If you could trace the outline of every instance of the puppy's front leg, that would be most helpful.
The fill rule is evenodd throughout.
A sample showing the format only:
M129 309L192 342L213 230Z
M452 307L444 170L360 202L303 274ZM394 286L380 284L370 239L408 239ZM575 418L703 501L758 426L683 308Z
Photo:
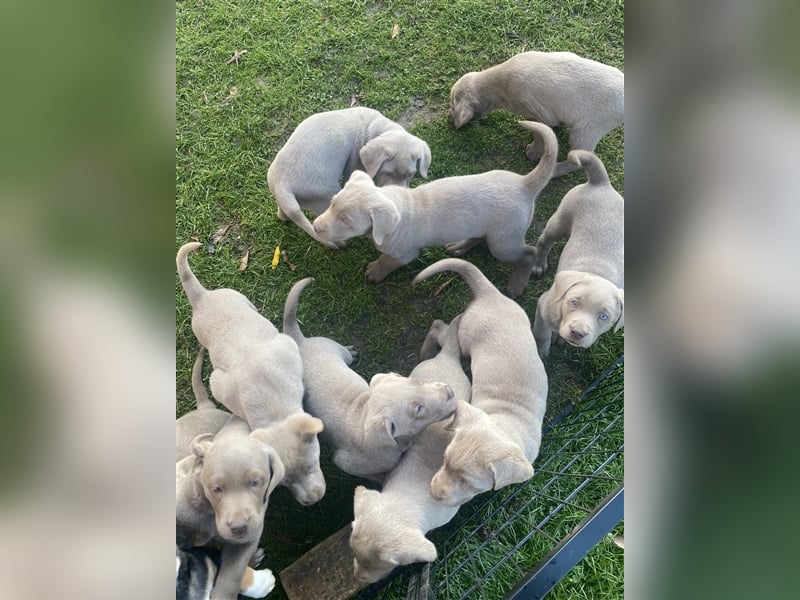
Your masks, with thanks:
M249 560L257 548L258 538L254 542L239 545L224 543L222 550L220 567L214 587L210 596L210 600L236 600Z
M366 271L366 276L367 280L373 283L377 283L385 279L387 275L398 268L408 264L416 255L410 259L404 261L393 257L383 253L378 259L368 264Z
M542 312L541 305L542 301L541 296L537 302L533 327L533 333L539 353L542 358L546 358L549 354L550 350L552 335L552 330L546 322Z

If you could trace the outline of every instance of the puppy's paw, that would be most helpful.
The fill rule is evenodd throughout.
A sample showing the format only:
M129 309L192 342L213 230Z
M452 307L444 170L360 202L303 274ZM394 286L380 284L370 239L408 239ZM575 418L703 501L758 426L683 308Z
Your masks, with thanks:
M263 598L273 590L275 586L276 580L271 570L267 569L252 571L252 583L245 589L239 590L242 595L253 598Z
M325 246L332 249L340 249L344 244L340 245L336 243L323 240L318 237L314 238Z
M259 566L265 557L265 552L264 548L257 548L252 555L248 564L251 568L255 568Z
M465 248L466 244L466 240L458 242L445 244L444 248L447 253L453 256L462 256L466 252Z
M378 260L371 262L367 265L366 272L366 278L368 282L374 283L378 283L384 280L388 273L383 269L378 258Z
M547 270L548 265L546 261L542 262L538 262L534 264L531 271L531 275L536 278L542 277Z
M350 356L352 360L356 360L358 358L359 354L355 347L351 345L349 346L345 346L345 348L350 355Z

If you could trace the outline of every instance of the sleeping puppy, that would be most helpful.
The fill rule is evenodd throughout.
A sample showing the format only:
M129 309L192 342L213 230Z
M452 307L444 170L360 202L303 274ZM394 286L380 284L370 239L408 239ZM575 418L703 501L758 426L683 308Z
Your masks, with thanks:
M441 465L445 449L454 436L443 423L433 423L415 439L398 464L388 475L380 493L358 485L354 497L354 518L350 540L350 546L354 556L354 577L360 582L371 583L386 577L395 567L418 562L429 562L437 559L436 547L425 537L426 533L449 522L457 512L457 507L446 506L435 501L429 490L431 479ZM466 404L472 395L470 383L461 366L458 339L459 316L448 325L438 320L434 322L423 346L421 355L435 352L434 346L441 346L441 351L418 364L410 375L423 381L445 381L453 387L460 405Z
M547 356L553 339L559 336L571 345L582 348L590 347L600 335L614 327L615 332L624 326L624 202L622 196L611 186L605 169L598 156L586 151L576 150L569 153L568 160L587 171L588 182L574 187L565 195L556 211L548 221L535 247L537 255L533 271L534 275L540 275L547 270L547 257L554 243L560 239L569 238L561 252L553 286L538 299L533 329L540 355Z
M337 244L357 236L368 235L382 255L366 267L366 278L372 282L380 282L391 272L415 259L422 248L445 244L449 252L459 256L485 240L491 253L502 262L515 265L507 288L510 296L521 294L528 281L535 251L526 244L526 235L533 216L536 197L550 180L557 157L557 140L552 130L544 124L524 121L521 125L543 139L545 152L539 164L526 175L500 170L465 176L446 177L411 189L395 186L377 187L364 172L355 171L341 191L335 195L328 209L314 220L313 226L320 238Z
M354 170L364 170L379 185L396 185L407 186L418 169L422 178L426 177L431 161L430 149L424 141L410 134L400 125L383 116L380 112L366 107L355 107L314 114L301 122L275 157L267 172L268 186L278 205L278 218L284 221L291 220L312 237L332 248L338 248L336 244L318 238L302 209L321 214L328 206L333 195L341 189L339 178L347 179Z
M304 337L295 317L301 291L312 282L314 278L306 278L294 284L286 299L284 313L284 332L297 342L304 364L305 405L309 412L322 420L325 426L324 436L335 446L334 461L339 468L350 474L382 481L384 474L395 466L413 438L431 424L451 416L456 407L454 391L444 382L429 383L391 373L375 375L369 383L349 367L354 357L354 351L326 337Z
M454 84L450 93L450 117L456 129L496 109L505 109L517 115L544 123L552 127L564 124L570 128L569 139L570 149L581 149L593 151L601 138L610 131L623 123L624 107L624 75L619 69L566 52L545 52L531 51L518 54L504 62L481 71L467 73ZM530 160L539 160L544 150L540 141L535 139L526 149L526 154ZM557 177L577 169L573 163L566 161L558 164L553 176Z
M474 296L461 316L458 333L461 354L470 358L472 377L472 402L459 404L453 426L455 435L445 451L441 467L431 480L431 495L446 506L459 506L479 493L528 480L534 473L532 463L538 455L548 387L547 378L542 362L537 353L527 314L518 304L498 291L476 266L463 260L450 258L438 261L418 274L413 283L421 282L434 274L452 270L464 278Z
M219 569L221 561L221 555L218 550L206 547L194 547L183 550L176 547L176 600L209 600ZM245 571L238 594L258 599L264 597L275 587L275 579L270 569L256 570L248 566ZM260 549L250 564L261 562L258 554L264 555Z

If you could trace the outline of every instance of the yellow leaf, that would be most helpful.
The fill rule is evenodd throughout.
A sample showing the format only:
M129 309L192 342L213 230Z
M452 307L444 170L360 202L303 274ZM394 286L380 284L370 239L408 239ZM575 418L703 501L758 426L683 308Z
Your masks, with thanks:
M275 249L272 260L271 264L272 268L273 269L277 268L280 258L280 246L277 246Z
M238 267L238 271L240 272L246 269L249 259L249 250L247 250L241 258L240 263Z
M395 39L399 34L400 30L400 28L399 24L395 23L393 26L391 35L391 39Z

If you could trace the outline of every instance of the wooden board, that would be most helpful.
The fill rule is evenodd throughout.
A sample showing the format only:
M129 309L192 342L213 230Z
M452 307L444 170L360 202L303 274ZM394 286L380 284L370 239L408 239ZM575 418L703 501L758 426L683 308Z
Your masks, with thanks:
M353 555L348 544L352 526L348 524L324 540L286 568L280 572L281 584L290 600L345 600L367 586L354 580Z

